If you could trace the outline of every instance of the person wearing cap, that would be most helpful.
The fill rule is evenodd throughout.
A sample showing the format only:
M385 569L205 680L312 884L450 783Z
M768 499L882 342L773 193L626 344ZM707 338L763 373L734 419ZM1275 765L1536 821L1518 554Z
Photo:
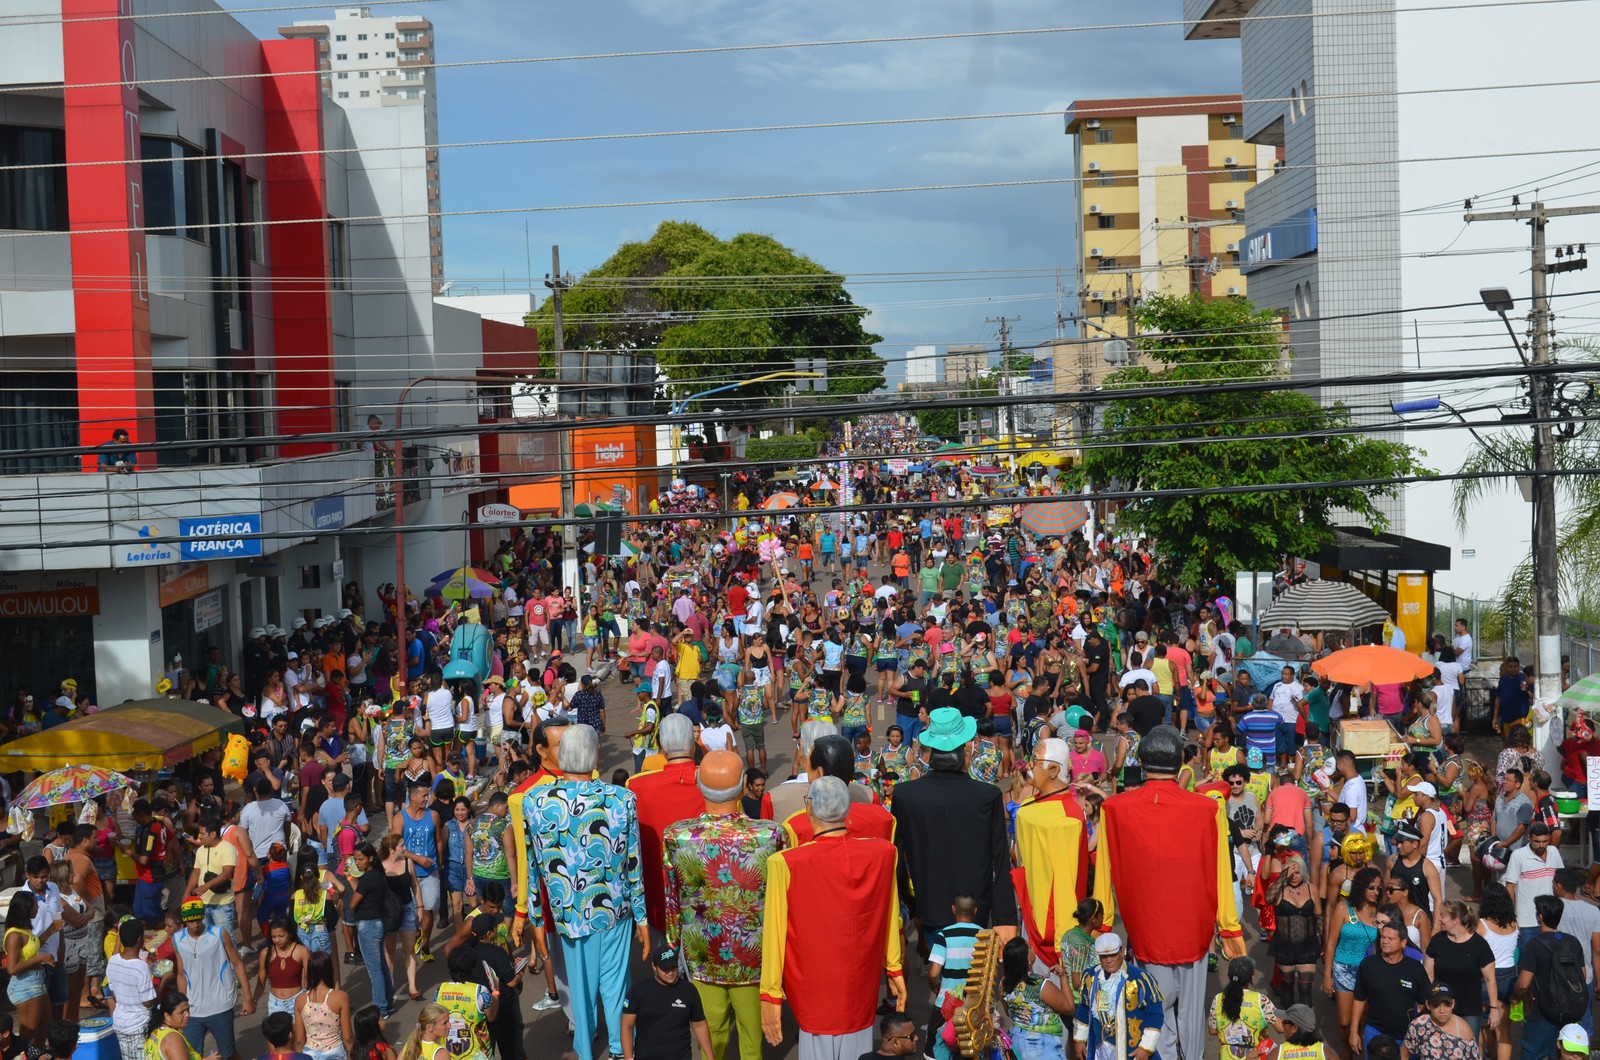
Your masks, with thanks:
M882 839L849 837L847 821L851 802L847 785L836 777L824 776L811 784L806 799L815 841L768 857L762 946L761 1025L766 1042L775 1046L782 1042L782 1004L787 1001L800 1028L799 1056L804 1060L850 1060L872 1050L872 1027L884 972L897 1010L903 1011L907 995L901 967L902 943L896 885L897 856L894 844Z
M1386 1035L1398 1041L1403 1039L1420 1005L1428 995L1430 982L1424 965L1404 952L1407 939L1405 924L1393 921L1383 921L1377 927L1377 952L1361 960L1356 971L1348 1039L1352 1053L1361 1053L1366 1043L1379 1034Z
M635 774L639 773L646 757L655 753L658 739L657 728L660 721L660 703L652 696L652 683L646 682L638 685L635 691L638 699L639 721L635 729L623 734L624 738L631 740L631 749Z
M1244 1060L1257 1054L1262 1040L1270 1026L1270 1021L1275 1012L1270 1002L1258 991L1252 989L1257 971L1253 960L1246 956L1233 958L1227 966L1227 981L1223 989L1213 1000L1208 1021L1209 1028L1218 1038L1221 1045L1221 1056L1227 1060Z
M741 811L746 779L741 758L732 750L708 752L696 772L696 789L702 800L702 814L668 825L662 836L665 869L665 936L669 945L681 950L683 963L706 1014L710 1036L710 1060L724 1060L731 1025L737 1024L741 1060L760 1060L762 1035L760 1015L761 947L769 857L785 847L784 830L775 822L749 818Z
M1558 1033L1556 1045L1558 1060L1586 1060L1590 1055L1589 1033L1580 1024L1570 1023L1563 1026Z
M693 723L682 714L669 714L659 722L659 742L666 763L657 771L639 773L629 779L627 787L636 797L647 921L658 932L666 932L665 907L666 876L663 855L664 835L675 823L697 817L705 804L697 784L694 757L695 735Z
M184 930L173 939L176 988L188 996L190 1007L190 1020L182 1033L194 1054L205 1054L205 1039L209 1033L215 1044L215 1052L226 1060L238 1060L234 1028L234 1011L237 1007L241 1015L250 1016L255 1012L255 1002L250 989L246 968L226 926L208 924L206 903L193 897L184 900L179 908Z
M635 980L630 987L622 1018L622 1060L691 1060L691 1040L708 1060L718 1057L709 1032L707 1017L699 995L680 975L680 953L669 944L654 949L650 959L650 975Z
M1455 1012L1457 999L1451 987L1446 982L1433 983L1423 1002L1423 1012L1412 1020L1404 1035L1401 1052L1401 1060L1471 1060L1479 1056L1477 1036L1470 1023Z
M1015 817L1015 839L1018 865L1011 874L1016 890L1021 923L1040 960L1053 967L1057 962L1059 941L1069 928L1069 916L1087 896L1089 861L1087 822L1071 787L1071 755L1065 739L1049 738L1036 742L1029 765L1036 795L1018 808Z
M1086 977L1074 1011L1072 1034L1075 1060L1148 1060L1159 1055L1157 1047L1166 1029L1168 1015L1164 1008L1161 990L1155 977L1129 959L1121 938L1114 932L1108 932L1095 939L1094 948L1097 967ZM1199 1047L1191 1056L1204 1056Z
M1231 957L1245 954L1235 895L1226 806L1206 796L1181 789L1175 778L1182 764L1183 736L1171 726L1157 726L1141 743L1140 753L1146 776L1142 787L1111 797L1102 805L1094 897L1101 901L1109 923L1120 909L1132 954L1156 981L1167 1012L1161 1027L1160 1052L1163 1057L1201 1056L1205 1046L1205 1000L1206 958L1214 935L1220 935L1225 953ZM1193 886L1173 888L1172 880L1190 881Z
M966 771L968 753L977 731L976 721L951 706L931 711L928 728L921 734L921 746L930 753L928 773L896 787L892 809L896 825L896 842L903 862L902 891L921 932L930 933L952 922L951 906L958 893L969 892L978 900L977 923L1001 928L1003 934L1014 932L1017 921L1016 897L1011 875L1007 820L1003 796L997 786L971 778Z
M1278 1048L1276 1060L1326 1060L1327 1055L1325 1046L1318 1031L1316 1016L1312 1009L1306 1004L1297 1003L1274 1013L1271 1019L1275 1030L1285 1038Z
M529 788L516 811L523 815L528 885L519 896L513 940L520 943L524 915L533 928L536 952L548 954L547 931L555 930L569 992L577 1060L593 1060L593 1041L600 1000L604 1003L611 1053L622 1054L620 1012L626 995L629 939L636 936L643 955L648 953L649 933L641 868L636 796L629 790L596 780L600 735L592 726L568 725L558 747L559 780ZM541 903L527 901L534 884L548 887L551 918L548 922Z
M1424 838L1417 819L1407 819L1400 822L1392 836L1396 851L1389 861L1386 873L1387 882L1403 887L1411 902L1431 915L1440 907L1443 901L1442 875L1435 863L1425 856Z

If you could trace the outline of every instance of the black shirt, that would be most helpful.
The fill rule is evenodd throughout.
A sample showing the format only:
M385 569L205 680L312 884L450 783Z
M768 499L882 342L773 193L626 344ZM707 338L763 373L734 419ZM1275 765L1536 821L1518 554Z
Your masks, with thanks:
M746 817L753 819L760 819L761 813L762 796L741 795L741 806Z
M381 920L384 898L384 891L387 886L384 874L380 866L375 863L355 881L356 892L361 896L351 915L353 921Z
M1465 942L1453 942L1443 931L1433 934L1426 953L1434 962L1435 979L1449 986L1457 999L1454 1013L1467 1018L1479 1016L1482 1011L1482 999L1483 967L1494 964L1495 958L1493 952L1486 940L1478 934L1471 934Z
M1165 707L1161 700L1153 695L1138 696L1130 702L1126 710L1129 726L1142 737L1149 734L1152 729L1161 724L1165 716Z
M492 989L499 987L508 996L498 1008L495 1019L489 1024L495 1037L503 1037L504 1033L519 1030L523 1024L517 1000L517 991L505 985L516 976L515 966L506 951L492 942L478 941L473 946L472 952L478 960L470 981ZM490 981L489 972L493 972L494 982Z
M892 810L896 823L895 842L901 854L900 890L926 929L939 928L954 921L950 908L959 892L965 891L977 898L977 924L1016 925L1017 917L1016 895L1011 882L1007 820L1002 793L994 785L972 779L966 774L937 770L896 787Z
M1405 957L1392 965L1377 953L1364 959L1358 967L1354 996L1355 1000L1366 1002L1366 1024L1397 1040L1401 1040L1430 988L1430 984L1424 966L1413 958Z
M1087 640L1082 651L1088 664L1098 664L1099 668L1088 675L1090 685L1097 690L1104 689L1111 675L1109 646L1103 638L1097 640Z
M634 1032L634 1054L637 1060L690 1060L692 1042L690 1028L692 1023L704 1022L706 1018L697 991L682 974L672 985L661 984L652 973L633 982L623 1011L636 1017Z

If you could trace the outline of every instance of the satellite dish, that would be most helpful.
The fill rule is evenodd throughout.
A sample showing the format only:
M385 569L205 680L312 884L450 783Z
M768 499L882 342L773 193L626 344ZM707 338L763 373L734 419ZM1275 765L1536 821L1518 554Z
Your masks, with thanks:
M1103 353L1104 359L1111 364L1123 364L1128 362L1129 344L1122 338L1111 338L1104 344Z

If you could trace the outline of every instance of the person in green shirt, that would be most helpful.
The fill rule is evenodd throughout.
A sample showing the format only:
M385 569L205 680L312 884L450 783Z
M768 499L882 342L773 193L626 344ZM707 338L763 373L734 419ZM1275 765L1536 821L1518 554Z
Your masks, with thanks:
M960 588L965 576L965 567L951 556L947 556L944 564L940 569L940 580L943 591L948 594Z
M934 564L931 556L924 558L924 565L918 572L920 594L919 606L925 606L939 593L940 571Z
M1313 675L1306 678L1307 689L1304 698L1307 708L1309 722L1317 727L1319 731L1325 733L1329 731L1329 720L1330 700L1320 677Z
M1254 653L1254 646L1247 632L1241 632L1235 639L1235 659L1243 659L1251 657Z

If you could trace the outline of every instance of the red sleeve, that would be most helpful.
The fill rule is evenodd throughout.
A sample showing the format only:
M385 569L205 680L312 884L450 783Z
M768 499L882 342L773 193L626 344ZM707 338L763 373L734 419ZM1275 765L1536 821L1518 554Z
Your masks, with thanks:
M774 812L772 800L770 792L764 792L762 799L760 811L761 819L770 820L774 819Z

